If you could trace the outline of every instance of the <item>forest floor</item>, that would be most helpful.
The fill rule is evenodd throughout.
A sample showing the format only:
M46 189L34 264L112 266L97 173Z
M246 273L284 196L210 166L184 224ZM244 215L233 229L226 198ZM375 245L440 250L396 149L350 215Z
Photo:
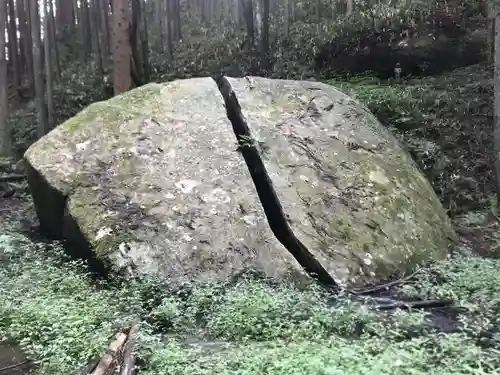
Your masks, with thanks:
M461 238L454 255L448 259L422 268L412 277L392 287L391 294L409 298L453 300L453 308L417 309L382 312L341 295L334 304L320 288L300 291L288 285L274 285L258 280L241 280L232 285L209 285L172 294L153 281L144 280L124 285L111 285L91 277L84 265L65 256L59 244L46 242L34 235L35 213L24 182L1 184L2 204L0 211L0 341L18 342L38 363L38 374L70 374L104 352L115 330L138 315L142 321L138 344L141 374L203 375L214 374L332 375L383 374L500 374L500 276L500 241L497 216L492 199L491 156L484 151L491 149L491 86L486 70L478 65L439 77L388 83L365 78L332 83L356 96L402 139L432 181L444 205L449 209Z

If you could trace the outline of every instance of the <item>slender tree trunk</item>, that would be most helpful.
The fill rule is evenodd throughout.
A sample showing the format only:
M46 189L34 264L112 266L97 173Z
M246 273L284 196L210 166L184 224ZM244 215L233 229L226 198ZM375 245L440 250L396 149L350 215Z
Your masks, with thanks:
M354 0L347 0L347 4L346 17L349 17L352 13L354 9Z
M7 68L7 63L5 53L6 42L5 37L5 30L7 21L6 12L6 5L5 0L0 0L0 84L0 156L12 156L12 146L9 126L7 122L8 112L8 101Z
M130 68L131 50L129 36L129 12L128 1L124 0L113 0L112 29L112 44L113 66L113 83L115 96L129 90L131 86Z
M131 3L132 7L131 12L131 18L129 36L130 34L130 42L132 55L131 56L132 78L136 86L141 86L144 82L144 77L142 57L141 50L141 42L139 33L140 21L140 0L132 0Z
M80 17L82 29L83 42L84 60L91 56L92 48L92 38L91 33L90 16L88 0L80 0L80 9L81 15Z
M48 3L49 6L48 13L50 16L48 20L49 24L49 28L51 39L53 42L50 51L52 53L51 62L52 60L55 76L58 81L61 75L61 68L60 64L59 53L58 40L56 34L56 26L54 13L53 2L49 0ZM67 34L71 31L72 25L72 21L69 21L70 23L66 25ZM67 21L65 18L65 22Z
M57 9L56 22L57 34L65 37L71 30L71 26L73 22L73 2L70 0L57 0ZM52 2L50 2L50 8L54 8Z
M182 39L182 35L181 14L181 9L180 0L173 0L174 4L175 22L175 37L177 41L181 40Z
M201 0L200 3L200 18L202 23L204 23L208 22L209 17L208 16L209 0Z
M233 22L238 25L240 20L240 0L233 0L232 15Z
M102 75L104 71L103 68L103 63L101 49L99 31L98 12L99 14L98 4L98 0L91 0L89 3L89 14L90 30L92 42L92 47L94 58L96 62L98 72Z
M32 45L33 45L28 21L29 17L29 7L26 6L26 0L17 0L17 9L19 24L20 38L20 42L24 56L24 60L26 63L25 70L28 80L30 89L32 87L33 81L33 54Z
M493 59L494 75L494 135L494 151L495 155L494 160L494 168L496 180L497 210L500 210L500 15L495 10L496 7L490 1L488 9L488 15L492 20L492 25L494 32L494 37L493 41L494 49Z
M103 66L107 68L109 65L109 31L108 26L109 5L108 0L98 0L98 11L99 33L101 50L102 56L101 58L103 62Z
M319 34L321 29L320 20L321 22L321 0L316 0L315 13L317 33Z
M157 16L156 24L159 28L159 35L160 51L165 53L165 11L166 7L165 0L156 0L156 18Z
M263 30L263 13L262 0L253 0L253 5L254 23L255 27L254 29L255 37L255 41L257 41L259 45L260 43L261 45ZM262 49L260 47L260 45L258 49Z
M269 64L269 27L270 5L270 0L262 0L262 31L261 50L262 58L264 62L266 69L268 68Z
M245 21L247 32L247 38L250 50L251 49L253 49L255 44L254 42L255 40L255 31L254 18L253 1L251 0L243 0L244 9L243 9Z
M166 12L165 27L167 31L167 38L168 52L171 60L172 58L173 60L173 53L174 55L173 49L172 20L173 16L172 11L172 5L171 0L165 0L165 8Z
M44 51L45 61L46 83L47 105L47 114L48 128L52 128L54 125L53 90L53 68L52 55L51 51L54 40L52 39L51 26L50 26L52 14L50 11L50 6L51 0L43 0L44 18Z
M68 46L70 51L72 52L73 59L80 58L82 57L83 43L82 28L80 16L80 12L78 6L78 0L71 0L73 5L72 10L73 25L72 34L74 39L73 43Z
M34 74L35 92L37 115L37 134L39 138L45 135L49 130L47 120L47 116L45 102L44 98L45 92L43 74L43 69L41 45L40 18L38 1L30 1L30 22L32 34L33 46L33 60Z
M145 2L141 0L141 18L140 23L141 47L142 54L143 68L144 78L145 82L150 82L149 52L149 48L148 25L147 8Z
M289 0L284 0L284 24L285 22L284 29L284 33L285 39L288 39L289 33L289 28L290 30L289 23L289 17L290 19L289 10Z
M14 4L14 0L8 0L7 2L9 19L8 30L9 41L11 54L8 59L12 62L13 84L15 91L17 97L21 86L20 68L17 30L15 10Z

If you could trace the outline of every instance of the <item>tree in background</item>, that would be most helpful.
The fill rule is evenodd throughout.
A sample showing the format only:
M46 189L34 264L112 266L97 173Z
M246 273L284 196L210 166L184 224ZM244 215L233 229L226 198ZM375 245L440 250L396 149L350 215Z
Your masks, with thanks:
M18 96L18 91L21 86L20 63L18 48L17 31L15 11L14 0L7 0L8 12L7 12L9 20L8 25L9 52L9 59L11 60L12 74L13 76L12 83L15 95Z
M113 75L112 73L114 94L117 95L127 91L131 88L131 77L130 73L131 69L131 48L129 36L129 5L127 0L113 0L112 5L112 17L111 40L111 45L113 64Z
M8 92L7 77L7 63L5 54L6 48L5 32L6 24L6 5L5 0L0 0L0 156L11 156L12 150L10 132L7 121L8 107L8 97L7 90Z
M57 64L54 64L52 53L54 51L53 44L53 37L51 27L51 20L53 17L51 6L52 0L43 0L44 18L44 47L46 87L47 122L47 127L44 131L52 128L54 124L53 91L53 83L54 79L53 70Z
M490 27L493 31L493 41L490 36L488 43L492 43L493 55L493 59L492 59L494 74L493 82L494 90L494 128L494 169L496 180L497 209L500 209L500 14L498 6L493 0L489 0L488 9L488 20L490 21L488 24L488 37L490 34ZM487 56L492 56L489 52Z
M37 134L39 138L46 134L50 130L48 125L47 116L47 112L45 100L45 84L43 72L42 48L41 33L40 24L41 26L38 1L29 1L29 11L30 17L31 33L33 44L33 66L37 115Z

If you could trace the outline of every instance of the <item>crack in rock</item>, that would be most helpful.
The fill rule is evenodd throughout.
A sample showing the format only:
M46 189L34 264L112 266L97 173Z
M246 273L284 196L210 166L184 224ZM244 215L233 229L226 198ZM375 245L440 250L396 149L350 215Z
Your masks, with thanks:
M288 224L284 211L256 146L235 93L230 83L223 75L219 77L213 77L225 102L227 116L232 125L241 153L248 168L271 230L281 244L287 249L310 276L325 285L335 290L340 290L339 286L328 272L299 239L295 235Z

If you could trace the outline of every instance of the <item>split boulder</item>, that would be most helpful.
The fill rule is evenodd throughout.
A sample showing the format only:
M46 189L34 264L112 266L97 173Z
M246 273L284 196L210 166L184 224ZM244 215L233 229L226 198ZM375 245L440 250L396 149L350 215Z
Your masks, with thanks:
M245 77L241 78L199 78L147 85L106 101L93 104L33 144L25 154L29 183L43 232L50 237L64 239L78 254L114 270L124 270L134 275L151 275L172 283L224 281L251 269L268 277L300 283L311 281L311 270L325 271L340 285L358 285L384 279L395 273L405 273L424 261L444 258L455 238L451 223L429 183L395 138L359 103L332 87L322 83Z

